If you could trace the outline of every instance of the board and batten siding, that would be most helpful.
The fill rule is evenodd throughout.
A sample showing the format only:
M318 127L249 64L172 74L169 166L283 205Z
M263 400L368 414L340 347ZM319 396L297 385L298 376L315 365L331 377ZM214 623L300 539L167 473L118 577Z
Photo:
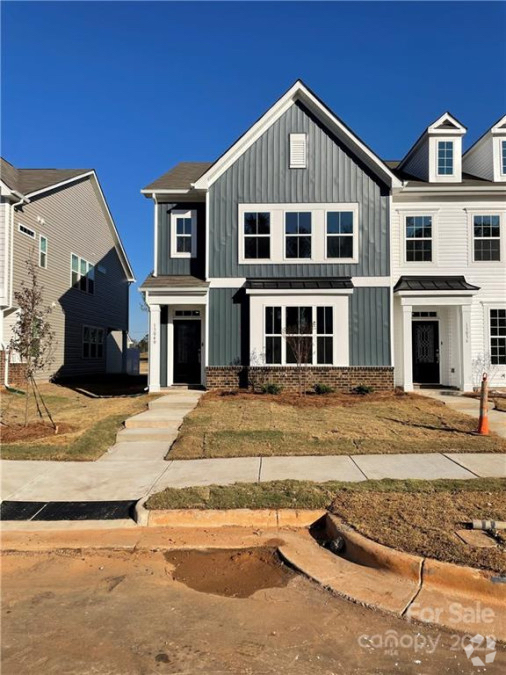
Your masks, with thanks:
M205 271L205 203L160 203L154 206L158 211L157 216L158 230L157 239L158 243L157 250L157 269L158 275L189 275L204 279ZM195 258L183 258L171 257L171 212L175 209L197 210L197 245Z
M506 188L504 195L488 198L468 196L464 201L456 196L432 200L425 198L408 200L408 195L398 197L392 206L392 277L394 284L401 275L441 275L464 276L467 281L481 289L473 296L471 318L472 359L475 359L489 352L488 310L492 307L506 307ZM467 209L477 212L501 214L501 225L502 257L500 262L488 262L476 263L472 261L473 238ZM435 263L406 263L404 257L405 214L412 212L423 215L424 210L434 214L433 243L435 254ZM460 361L459 344L460 327L457 310L451 311L433 307L440 317L440 339L442 343L441 376L446 378L443 384L458 385ZM398 384L402 375L402 312L397 300L394 304L394 332L396 374ZM506 366L496 366L494 370L494 384L506 386ZM429 300L426 309L431 309Z
M350 297L349 328L350 366L387 366L391 365L390 356L390 289L386 287L362 287L354 289ZM209 294L209 366L227 366L247 363L249 328L244 325L248 319L248 298L241 289L221 288L211 288ZM280 305L284 301L280 296Z
M297 101L247 150L234 163L209 189L209 277L325 277L348 276L383 276L389 274L389 189L350 153L341 141L333 136ZM359 203L359 258L356 264L293 263L289 264L238 264L238 204L298 203L341 203L355 202ZM289 169L289 133L307 133L307 169Z
M62 375L105 371L106 355L101 359L82 359L82 325L88 325L125 332L128 328L128 306L129 284L117 253L111 233L97 191L90 179L84 179L58 190L45 193L14 213L14 230L13 287L16 292L26 278L26 260L31 256L38 265L39 235L47 236L48 244L47 269L37 267L38 281L44 290L44 301L46 305L53 306L50 321L56 337L53 363L43 375L48 376L57 372ZM95 293L91 295L71 287L71 252L95 265ZM36 232L35 240L18 231L19 222ZM105 269L105 273L98 271L98 265Z

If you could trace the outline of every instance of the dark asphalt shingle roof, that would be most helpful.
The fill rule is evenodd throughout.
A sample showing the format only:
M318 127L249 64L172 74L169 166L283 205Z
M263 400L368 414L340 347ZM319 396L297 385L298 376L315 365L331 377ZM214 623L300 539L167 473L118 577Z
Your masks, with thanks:
M459 292L474 290L479 290L479 287L473 285L467 282L464 276L401 276L394 287L394 292L403 291L418 291Z
M2 179L10 189L25 195L47 188L64 181L92 171L92 169L56 169L52 168L34 169L29 169L17 168L8 162L4 158L0 158L0 174Z
M261 279L247 279L245 288L258 290L269 289L283 290L302 289L344 289L353 288L353 284L350 277L337 277L333 278L289 278L283 279L279 278Z
M181 162L144 188L144 190L171 189L190 189L192 184L206 172L212 164L212 162Z
M209 286L209 283L199 278L188 275L181 275L177 276L171 275L161 275L154 277L151 273L140 286L141 289L152 289L172 287L176 288L191 287L200 287L205 288Z

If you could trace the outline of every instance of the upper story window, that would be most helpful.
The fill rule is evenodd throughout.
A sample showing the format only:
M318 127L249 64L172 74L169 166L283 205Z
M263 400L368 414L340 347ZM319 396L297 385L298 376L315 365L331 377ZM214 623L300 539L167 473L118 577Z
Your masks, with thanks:
M438 150L437 157L437 171L438 175L453 175L454 171L454 146L453 141L439 141L437 145Z
M19 223L18 228L19 232L25 234L25 235L31 237L29 238L35 239L36 234L35 231Z
M406 262L432 262L432 216L406 216L405 224L406 240Z
M173 210L171 213L171 257L176 258L191 258L196 256L196 210Z
M327 258L334 258L339 259L341 258L350 259L354 257L354 211L341 211L339 212L327 212L326 217L326 244Z
M473 215L473 222L474 254L474 261L500 261L500 215Z
M93 265L84 259L74 254L71 254L71 285L75 288L93 295L94 291L95 269Z
M285 257L292 259L310 259L312 254L312 240L311 236L312 232L311 212L287 212L285 215Z
M47 268L48 241L46 237L40 234L39 241L39 266L42 268Z
M506 309L490 309L490 351L491 363L494 365L506 365Z
M304 133L292 133L289 135L290 155L290 168L306 168L307 164L307 135Z
M501 143L501 162L502 172L505 176L506 174L506 140L502 140Z
M244 258L249 259L270 259L270 212L246 212L244 215Z

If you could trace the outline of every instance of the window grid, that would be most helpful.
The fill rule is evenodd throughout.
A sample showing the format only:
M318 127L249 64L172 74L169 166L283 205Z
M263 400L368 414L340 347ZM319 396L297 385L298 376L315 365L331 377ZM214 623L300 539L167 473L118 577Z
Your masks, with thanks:
M83 358L88 359L98 358L97 359L103 358L104 330L98 327L83 325L82 342L82 354Z
M186 217L178 216L176 219L176 251L179 253L186 253L191 254L192 250L192 217Z
M453 141L438 141L438 175L453 175Z
M353 239L354 233L353 212L349 211L344 211L340 212L328 212L326 217L327 239L327 258L353 258Z
M244 258L249 259L270 259L270 212L248 212L244 214Z
M501 145L502 151L501 156L502 170L502 174L506 175L506 142L504 139L502 142L501 140Z
M491 363L494 365L506 365L506 309L490 309L490 341Z
M74 254L71 254L71 286L89 294L94 294L95 272L94 265Z
M297 363L305 363L309 365L333 365L333 307L308 306L284 307L276 307L265 307L265 322L264 327L265 349L265 361L267 365L297 365Z
M46 237L40 234L39 243L39 266L42 268L47 268L48 241Z
M311 212L285 212L285 257L291 259L310 259L312 254L311 236L312 232Z
M479 262L484 261L500 261L500 219L499 215L474 215L473 220L474 254L474 260Z
M432 262L432 216L406 216L406 262Z

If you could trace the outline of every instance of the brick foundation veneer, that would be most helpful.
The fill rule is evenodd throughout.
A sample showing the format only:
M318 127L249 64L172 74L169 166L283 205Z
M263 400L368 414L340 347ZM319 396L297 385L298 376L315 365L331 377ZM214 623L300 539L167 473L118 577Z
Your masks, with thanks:
M299 386L297 367L268 367L214 366L206 368L206 389L234 389L250 387L255 382L255 388L259 388L264 383L273 383L282 386L284 390L297 391ZM372 386L375 391L386 391L394 389L394 367L380 366L351 366L349 367L307 367L305 384L307 389L311 389L317 383L327 385L340 392L349 392L358 385Z
M25 372L24 365L20 363L10 363L8 371L9 375L9 385L15 387L22 387L26 386ZM0 350L0 386L4 386L5 382L5 352Z

